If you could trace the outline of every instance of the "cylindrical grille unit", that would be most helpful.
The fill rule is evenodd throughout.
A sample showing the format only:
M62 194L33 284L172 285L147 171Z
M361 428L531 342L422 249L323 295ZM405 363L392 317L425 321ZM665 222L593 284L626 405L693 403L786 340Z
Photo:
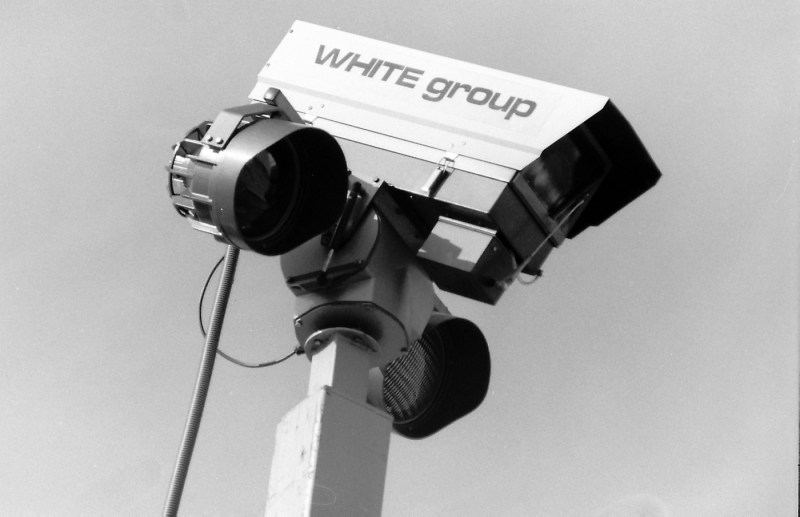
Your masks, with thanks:
M409 438L424 438L434 433L477 408L487 394L490 375L490 359L487 342L478 327L470 321L443 314L434 314L422 337L414 343L408 352L382 368L383 378L382 396L385 409L394 419L394 429L398 433Z
M444 361L443 348L432 343L430 337L426 336L416 342L410 349L408 353L387 365L384 374L383 398L386 409L394 418L396 423L403 423L424 412L436 396L442 380Z
M199 125L177 146L172 160L167 168L170 174L170 194L179 213L191 221L194 228L213 234L218 239L243 249L248 249L267 255L283 254L323 231L335 223L345 203L349 174L344 156L336 140L323 130L302 124L274 118L258 118L241 122L223 147L215 147L205 133L210 132L208 121Z

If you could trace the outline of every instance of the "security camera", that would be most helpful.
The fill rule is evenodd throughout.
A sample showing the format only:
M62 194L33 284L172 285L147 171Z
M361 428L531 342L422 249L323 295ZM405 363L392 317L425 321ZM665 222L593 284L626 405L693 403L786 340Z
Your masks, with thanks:
M432 287L493 305L520 274L537 275L554 247L605 221L654 185L661 175L633 129L607 97L296 21L259 75L248 104L224 110L214 120L198 124L176 146L167 168L172 205L196 228L228 244L267 255L279 255L286 284L296 296L295 334L310 358L340 332L362 337L356 345L374 353L372 402L391 415L396 433L411 438L424 438L478 407L487 392L490 374L489 345L473 323L450 315Z
M590 227L598 225L657 183L660 173L633 130L609 98L297 21L262 70L250 99L259 103L277 87L295 107L301 120L334 136L344 151L353 174L367 182L377 178L385 186L375 200L376 207L423 263L434 282L444 290L494 305L520 273L538 274L551 250Z

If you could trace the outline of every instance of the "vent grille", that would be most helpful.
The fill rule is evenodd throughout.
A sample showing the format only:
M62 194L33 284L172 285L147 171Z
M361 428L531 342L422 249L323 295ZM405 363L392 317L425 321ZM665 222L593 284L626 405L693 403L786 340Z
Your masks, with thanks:
M384 374L383 396L386 410L394 419L396 423L401 423L420 416L430 407L439 393L445 371L445 356L443 348L435 345L438 337L435 332L429 332L413 344L408 353L393 361L385 367Z

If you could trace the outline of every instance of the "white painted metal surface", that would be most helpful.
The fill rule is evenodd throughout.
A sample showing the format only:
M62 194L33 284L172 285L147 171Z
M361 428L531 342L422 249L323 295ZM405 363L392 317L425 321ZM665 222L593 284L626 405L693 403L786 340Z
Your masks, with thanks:
M608 102L606 97L339 31L297 21L263 68L250 98L261 101L267 89L273 86L281 90L304 119L336 136L437 163L446 151L457 154L456 168L508 181L502 169L519 170L538 156L542 150L600 110Z

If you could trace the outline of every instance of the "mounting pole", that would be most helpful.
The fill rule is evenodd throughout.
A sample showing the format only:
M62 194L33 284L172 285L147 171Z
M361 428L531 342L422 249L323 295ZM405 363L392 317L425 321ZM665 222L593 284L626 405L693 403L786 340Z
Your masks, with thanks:
M284 416L278 426L270 478L266 512L266 517L302 516L313 517L380 515L381 511L392 421L387 413L367 403L369 371L374 365L377 345L372 338L357 330L339 328L324 330L314 334L308 340L311 345L311 370L307 397Z

